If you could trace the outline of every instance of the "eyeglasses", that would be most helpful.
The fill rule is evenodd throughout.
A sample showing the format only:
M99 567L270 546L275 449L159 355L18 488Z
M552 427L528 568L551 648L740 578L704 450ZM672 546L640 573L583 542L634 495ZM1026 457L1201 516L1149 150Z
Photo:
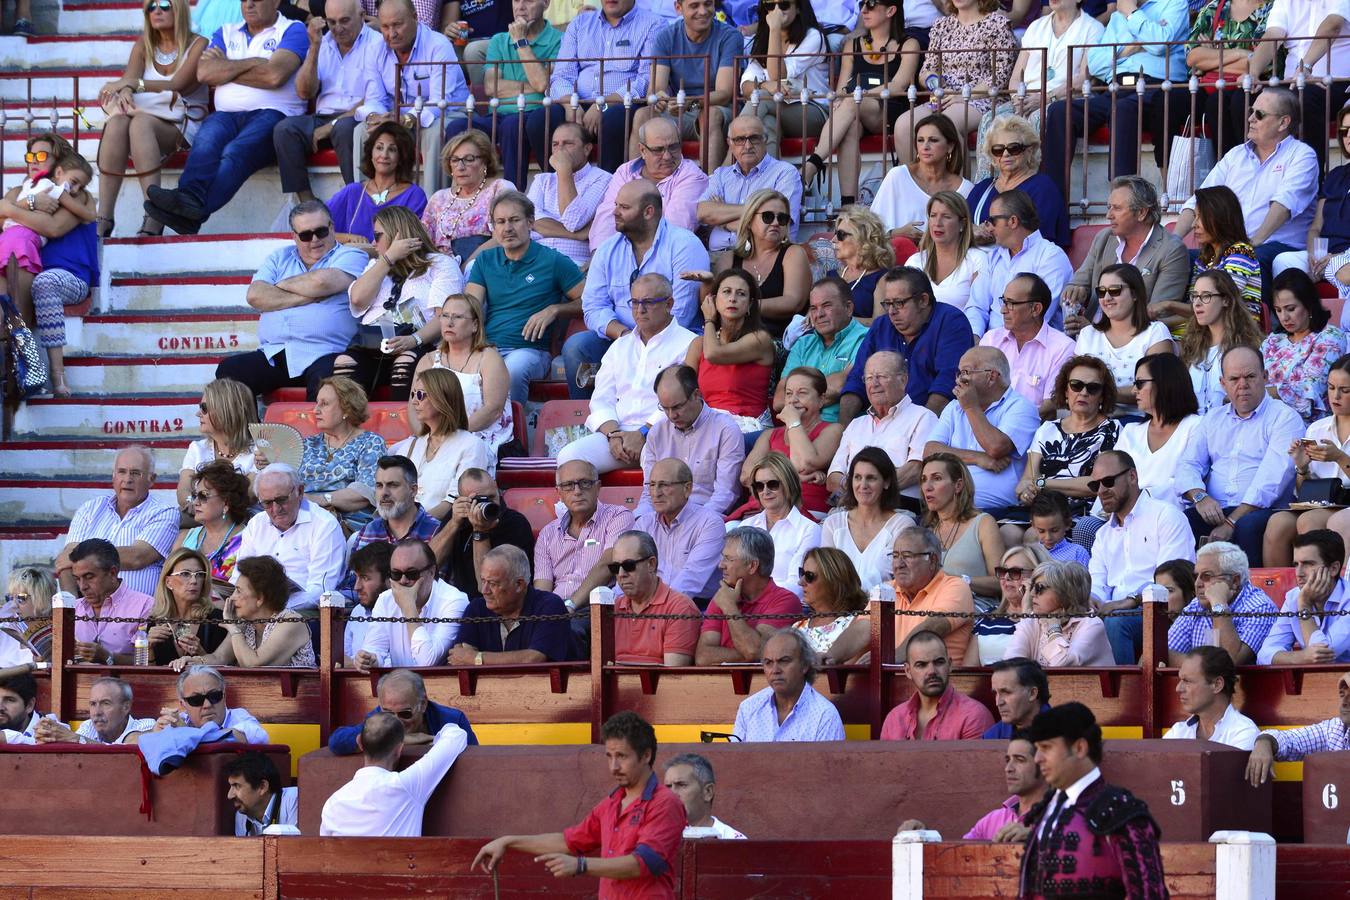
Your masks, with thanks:
M613 562L606 564L611 576L616 576L621 570L630 574L635 571L638 565L651 557L640 558Z
M1067 383L1068 389L1076 393L1085 393L1090 396L1096 396L1101 394L1103 389L1103 383L1099 382L1087 382L1077 379L1070 379Z
M206 502L218 495L209 493L202 491L200 491L189 495L189 499L194 502Z
M425 390L418 389L410 392L410 396L418 402L423 402L427 399L429 395Z
M482 157L474 154L463 156L453 156L449 157L448 161L451 166L469 166L477 164Z
M584 491L589 490L595 486L598 482L594 479L575 479L577 480L568 481L557 484L557 489L562 493L570 492L579 490Z
M916 560L933 556L932 552L918 552L894 551L889 554L889 558L893 561L903 561L907 564Z
M630 298L628 302L630 308L639 309L643 310L669 302L674 298L670 297L658 297L656 298Z
M805 584L813 584L820 578L820 573L813 571L808 571L803 567L798 569L798 576L800 581Z
M834 232L834 241L841 242L854 238L854 234L837 228Z
M1046 591L1050 590L1050 586L1043 582L1035 582L1030 587L1030 592L1035 596L1039 596Z
M667 156L678 157L682 155L682 145L677 142L665 146L655 147L641 143L640 146L653 155L658 156Z
M1100 479L1090 480L1087 484L1088 489L1094 494L1098 492L1101 487L1113 489L1118 479L1130 471L1132 467L1108 476L1104 476Z
M1107 296L1114 298L1120 297L1127 287L1124 285L1112 285L1110 286L1099 286L1095 289L1098 300Z
M145 5L145 12L147 15L156 9L163 10L168 10L172 9L172 0L152 0Z
M331 234L331 226L322 226L318 228L295 232L296 237L303 242L310 242L316 239L325 239Z
M212 705L216 705L222 702L224 695L224 691L218 689L199 694L194 694L183 697L183 701L193 708L198 708L208 702Z
M259 504L265 509L275 506L284 506L292 499L293 495L288 493L288 494L272 498L259 498Z
M690 484L692 481L649 481L644 484L650 493L665 491L681 485Z
M412 720L417 713L416 708L403 708L405 709L393 710L386 709L382 711L391 713L401 720L408 721Z
M413 569L402 570L390 569L390 576L391 580L401 582L409 582L419 580L432 566L424 566Z
M177 572L173 573L168 577L176 578L182 580L204 580L206 576L206 572L202 571L192 571L188 572Z
M1000 158L1005 155L1014 156L1018 156L1026 151L1028 145L1021 143L1016 142L1007 144L995 144L990 146L990 155L995 158Z
M1040 302L1036 300L1016 301L1004 296L1000 298L1003 308L1008 309L1023 305L1028 305Z
M901 373L895 372L890 373L873 373L868 375L864 375L862 380L866 383L871 383L880 384L896 377Z
M674 414L676 413L690 403L693 398L692 395L679 403L672 406L665 406L658 404L661 411L667 414Z
M468 321L474 318L471 314L448 313L442 312L441 315L441 319L449 322Z
M1204 292L1192 291L1189 295L1190 302L1194 305L1199 306L1206 306L1215 301L1222 298L1222 294L1215 292Z
M762 135L743 135L730 138L730 143L736 146L757 145L766 142L766 137Z
M47 161L51 155L46 151L30 151L25 153L24 159L28 163L38 163Z
M782 487L782 482L778 479L770 479L763 481L752 481L751 487L753 492L757 494L764 490L768 490L776 492L780 491Z
M897 310L904 309L908 304L917 300L917 296L913 295L908 297L881 300L880 306L887 313Z
M1021 580L1033 570L1026 569L1019 567L1004 567L1000 566L995 568L995 575L1000 580Z
M760 211L760 219L763 224L770 225L776 223L780 226L787 226L791 221L790 213L782 212Z
M977 374L996 371L993 368L987 368L967 369L958 369L957 374L958 379L963 379L968 380L972 378Z
M1153 383L1154 379L1148 378L1134 378L1133 385L1136 391L1139 391L1144 386Z

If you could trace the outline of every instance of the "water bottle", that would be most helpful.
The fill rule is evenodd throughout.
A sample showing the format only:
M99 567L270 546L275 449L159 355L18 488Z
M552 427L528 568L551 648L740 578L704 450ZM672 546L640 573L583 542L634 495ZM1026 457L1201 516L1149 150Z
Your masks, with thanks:
M134 665L139 666L148 666L150 662L150 658L148 632L145 626L141 625L138 629L135 636L133 645Z

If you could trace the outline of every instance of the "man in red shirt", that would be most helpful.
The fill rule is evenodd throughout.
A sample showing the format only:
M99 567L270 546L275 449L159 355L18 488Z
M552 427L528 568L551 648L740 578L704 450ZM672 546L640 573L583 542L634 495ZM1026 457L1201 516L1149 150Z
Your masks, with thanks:
M775 548L769 532L753 527L741 527L733 530L726 537L719 567L722 573L720 584L707 609L708 617L741 615L759 617L746 619L709 618L705 620L694 660L700 666L718 665L726 662L758 662L762 657L763 642L777 629L790 626L802 613L802 603L793 593L777 585L771 577L774 567Z
M486 844L475 857L473 866L490 872L509 849L534 855L556 878L593 875L600 879L599 896L602 900L673 900L675 896L673 867L687 819L685 808L678 796L663 785L653 771L657 745L654 728L635 713L626 710L609 718L602 727L606 758L618 787L594 808L581 823L560 833L503 836ZM586 856L598 850L599 856Z
M960 693L950 686L951 662L943 638L933 631L914 631L905 645L905 671L916 692L911 697L891 710L884 721L880 736L882 740L954 740L977 739L995 723L988 708L979 702Z
M691 664L699 634L700 612L691 599L669 587L658 575L658 549L652 537L644 531L631 530L620 533L613 546L612 561L607 564L623 594L615 598L615 644L617 661L623 663L647 663L659 665L686 666ZM645 615L685 615L684 619L628 618L616 614Z

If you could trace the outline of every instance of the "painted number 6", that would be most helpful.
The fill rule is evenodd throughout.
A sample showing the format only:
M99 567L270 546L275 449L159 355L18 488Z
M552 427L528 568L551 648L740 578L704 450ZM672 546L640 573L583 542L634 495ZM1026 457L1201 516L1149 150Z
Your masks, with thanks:
M1338 807L1339 801L1336 784L1330 783L1324 786L1322 793L1322 800L1324 807L1328 810L1333 810Z
M1186 794L1184 781L1180 780L1173 780L1171 783L1171 791L1170 800L1172 805L1177 806L1183 806L1186 801Z

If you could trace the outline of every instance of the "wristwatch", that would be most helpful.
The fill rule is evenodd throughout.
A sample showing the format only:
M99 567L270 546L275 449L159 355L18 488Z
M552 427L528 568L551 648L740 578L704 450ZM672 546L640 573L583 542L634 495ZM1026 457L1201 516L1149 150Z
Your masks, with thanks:
M1035 486L1039 489L1044 489L1046 482L1045 476L1039 476L1035 481Z
M521 38L516 40L514 45L517 50L523 49L529 46L529 41L525 38Z
M475 654L474 661L474 666L479 666L483 665L483 653L480 651Z
M1312 610L1307 609L1303 609L1298 611L1297 615L1300 620L1307 620L1312 619L1314 614Z
M1209 496L1205 490L1198 490L1196 493L1192 501L1193 504L1197 504L1208 498Z
M1220 603L1211 603L1211 615L1224 615L1228 613L1229 609L1228 605Z
M485 532L476 531L471 534L471 539L476 542L485 541L489 539L489 535Z
M333 501L333 494L330 492L325 492L323 495L323 501L325 506L331 506Z

